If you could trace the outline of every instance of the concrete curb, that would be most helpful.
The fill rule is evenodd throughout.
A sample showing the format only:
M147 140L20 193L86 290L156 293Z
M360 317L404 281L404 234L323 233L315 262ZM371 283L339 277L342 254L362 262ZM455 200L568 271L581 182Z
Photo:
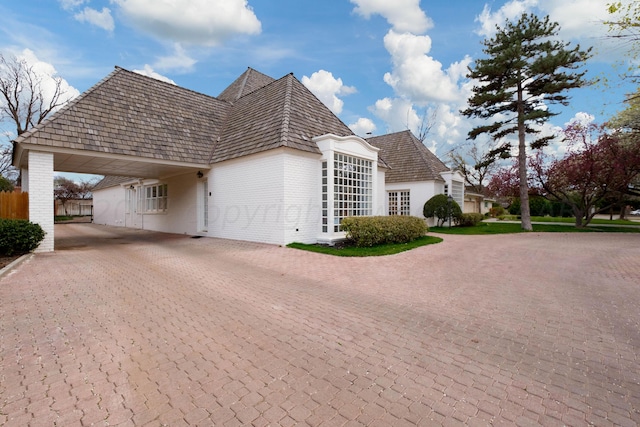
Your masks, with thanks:
M12 271L15 268L28 259L29 259L35 254L31 253L30 253L23 255L6 266L4 268L0 269L0 278L6 275Z

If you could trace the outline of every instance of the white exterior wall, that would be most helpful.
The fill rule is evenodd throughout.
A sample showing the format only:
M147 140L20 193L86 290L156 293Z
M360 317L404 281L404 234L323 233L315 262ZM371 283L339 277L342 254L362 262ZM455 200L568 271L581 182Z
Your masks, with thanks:
M321 163L319 156L290 150L284 153L285 176L284 181L284 208L283 212L284 228L284 244L295 242L312 244L316 242L321 229L322 210L321 205Z
M93 192L94 215L93 219L94 223L98 224L116 226L125 226L125 189L121 186L117 186L98 190Z
M384 216L388 215L387 196L385 185L386 169L379 168L376 176L374 176L374 215L379 216Z
M143 181L141 185L158 183L167 184L167 212L138 215L137 219L127 212L125 196L128 187L133 184L140 192L142 187L138 181L94 192L94 222L100 224L143 228L149 230L278 244L283 245L293 242L314 243L323 238L322 227L322 160L319 155L286 148L281 148L215 164L210 171L203 171L205 177L198 179L195 172L163 180ZM330 141L331 148L346 154L373 160L373 215L386 215L385 203L386 197L384 185L385 171L377 168L377 150L356 137L336 137ZM198 221L202 208L202 183L205 178L208 183L208 226L205 232ZM333 162L333 152L330 148L325 154Z
M424 204L432 197L437 194L442 194L444 189L444 183L437 181L413 181L415 182L395 183L391 183L387 184L385 190L385 215L387 215L389 211L388 200L388 191L410 191L410 211L411 215L421 218L424 218L423 211Z
M202 179L197 178L195 172L163 180L143 181L142 184L167 183L167 213L141 214L135 226L131 214L126 213L125 192L132 183L141 192L142 187L136 182L94 191L94 222L100 224L134 227L156 231L253 241L284 245L295 241L314 244L320 229L320 197L321 164L317 155L296 150L279 149L232 160L218 164L210 171L205 171ZM200 231L198 224L198 216L201 209L201 184L204 178L208 180L208 188L211 195L208 199L209 218L207 231Z
M147 180L137 181L99 190L93 192L94 204L94 223L115 226L122 226L157 231L184 234L197 234L196 223L197 218L196 203L196 188L197 178L195 172L160 180ZM146 213L138 215L137 219L133 218L138 212L131 212L127 207L125 194L129 185L134 185L137 191L144 191L144 185L167 184L167 207L166 213Z
M453 185L452 186L453 181L457 181L458 185L461 186L461 194L455 200L462 210L464 207L464 177L460 172L456 171L449 171L447 172L443 172L440 174L449 186L449 190L451 193Z
M197 179L196 172L190 173L166 179L147 181L143 181L143 184L167 184L167 211L164 213L147 213L142 216L142 228L148 230L191 235L198 234L197 225L197 216L196 197Z
M28 167L27 189L29 196L29 221L33 223L39 224L42 229L46 233L44 239L34 252L50 252L54 250L54 225L53 164L53 154L34 151L29 151L28 158Z
M209 188L212 193L209 206L209 220L208 235L213 237L281 244L285 243L283 222L284 208L284 157L281 150L270 150L270 151L227 161L216 165L209 175Z

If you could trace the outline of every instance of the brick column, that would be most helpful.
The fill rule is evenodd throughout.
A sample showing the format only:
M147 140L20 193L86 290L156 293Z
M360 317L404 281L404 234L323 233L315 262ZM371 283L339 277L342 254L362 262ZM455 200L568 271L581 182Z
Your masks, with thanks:
M29 151L28 158L28 179L29 201L29 220L40 225L46 234L44 239L34 252L49 252L54 250L54 207L53 184L53 154L34 151Z

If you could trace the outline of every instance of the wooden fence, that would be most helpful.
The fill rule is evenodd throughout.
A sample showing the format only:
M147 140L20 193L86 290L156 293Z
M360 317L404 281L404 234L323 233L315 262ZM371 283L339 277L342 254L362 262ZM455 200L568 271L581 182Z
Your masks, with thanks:
M29 213L28 192L0 192L0 218L13 219L29 219Z

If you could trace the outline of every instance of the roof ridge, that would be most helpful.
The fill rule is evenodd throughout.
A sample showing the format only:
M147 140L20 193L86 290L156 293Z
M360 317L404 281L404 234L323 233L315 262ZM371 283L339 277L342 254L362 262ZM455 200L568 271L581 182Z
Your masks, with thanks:
M151 83L164 85L170 88L177 89L184 91L190 92L194 94L207 97L218 101L223 102L230 104L230 102L223 100L211 95L188 88L182 86L175 83L171 83L149 76L117 66L115 66L116 69L130 74L134 76L149 80Z
M290 73L287 75L286 88L283 109L283 117L281 131L280 136L280 140L282 145L287 146L287 144L289 133L289 129L291 109L291 102L293 82L292 83L293 73Z
M243 93L245 87L249 76L252 70L251 67L247 67L249 68L243 73L244 77L242 82L240 85L236 98L236 100L241 98L244 96Z
M235 102L258 91L263 89L268 86L269 86L282 79L283 78L275 79L268 75L254 69L250 67L244 73L244 78L239 92L237 97L234 102ZM272 80L270 82L262 86L256 88L249 92L243 94L244 89L249 78L249 76L252 72L256 74L261 75L267 77Z
M432 157L436 159L445 166L447 166L440 159L425 146L423 142L418 139L410 130L404 131L409 133L412 140L418 150L419 154L424 161L428 163L430 162ZM427 157L430 156L430 158ZM446 168L449 169L451 168Z

